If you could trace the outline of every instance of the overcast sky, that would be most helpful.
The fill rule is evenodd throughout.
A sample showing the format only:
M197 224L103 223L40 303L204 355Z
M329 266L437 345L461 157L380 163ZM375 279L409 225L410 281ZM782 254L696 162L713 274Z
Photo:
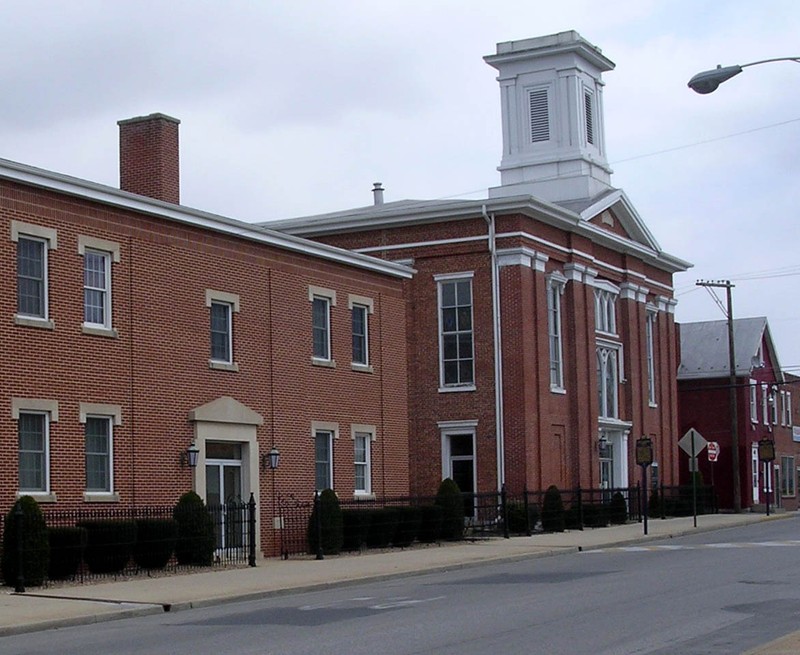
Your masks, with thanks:
M482 61L501 42L575 29L617 64L616 70L604 74L606 141L615 186L623 188L664 250L696 265L675 280L680 322L725 318L705 289L694 286L697 279L733 279L735 317L767 316L783 368L800 374L800 65L788 62L751 67L707 97L690 92L685 83L699 70L775 57L800 56L800 3L795 0L590 0L329 1L281 0L238 2L168 1L4 0L0 6L0 157L118 187L118 120L159 111L181 119L182 204L253 222L326 212L370 204L372 182L383 181L387 200L485 196L487 188L499 184L501 142L497 72Z

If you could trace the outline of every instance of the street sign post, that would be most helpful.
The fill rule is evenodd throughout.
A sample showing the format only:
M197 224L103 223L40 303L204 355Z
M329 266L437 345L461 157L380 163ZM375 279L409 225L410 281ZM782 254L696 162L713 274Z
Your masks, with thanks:
M715 441L709 441L707 447L708 460L711 465L710 467L711 475L711 486L714 487L714 471L715 467L714 464L718 461L720 450L719 443Z
M695 475L697 454L701 452L709 443L696 429L690 428L678 442L681 449L689 455L692 466L692 478L693 500L693 519L694 527L697 527L697 475Z

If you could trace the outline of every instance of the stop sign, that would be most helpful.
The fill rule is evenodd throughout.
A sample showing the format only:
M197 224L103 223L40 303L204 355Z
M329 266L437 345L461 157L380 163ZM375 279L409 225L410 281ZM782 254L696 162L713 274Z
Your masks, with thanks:
M708 443L707 447L708 459L709 462L717 462L720 450L718 442L713 441Z

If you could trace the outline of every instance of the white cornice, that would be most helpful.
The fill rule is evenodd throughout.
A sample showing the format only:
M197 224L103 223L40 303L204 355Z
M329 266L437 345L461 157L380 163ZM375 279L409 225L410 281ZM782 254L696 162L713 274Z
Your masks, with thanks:
M149 215L173 222L189 225L275 247L405 279L411 278L415 271L405 266L269 229L256 224L250 224L202 211L159 201L119 190L103 185L6 160L0 158L0 178L99 203L105 205Z
M497 255L497 262L499 267L510 266L524 266L540 272L545 272L545 265L549 258L548 256L528 248L521 247L508 249L498 250Z

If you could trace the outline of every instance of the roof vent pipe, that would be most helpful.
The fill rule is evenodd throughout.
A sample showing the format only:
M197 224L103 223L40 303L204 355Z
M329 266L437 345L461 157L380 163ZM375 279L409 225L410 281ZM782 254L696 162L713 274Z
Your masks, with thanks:
M380 205L384 204L384 190L381 182L375 182L373 185L374 205Z

